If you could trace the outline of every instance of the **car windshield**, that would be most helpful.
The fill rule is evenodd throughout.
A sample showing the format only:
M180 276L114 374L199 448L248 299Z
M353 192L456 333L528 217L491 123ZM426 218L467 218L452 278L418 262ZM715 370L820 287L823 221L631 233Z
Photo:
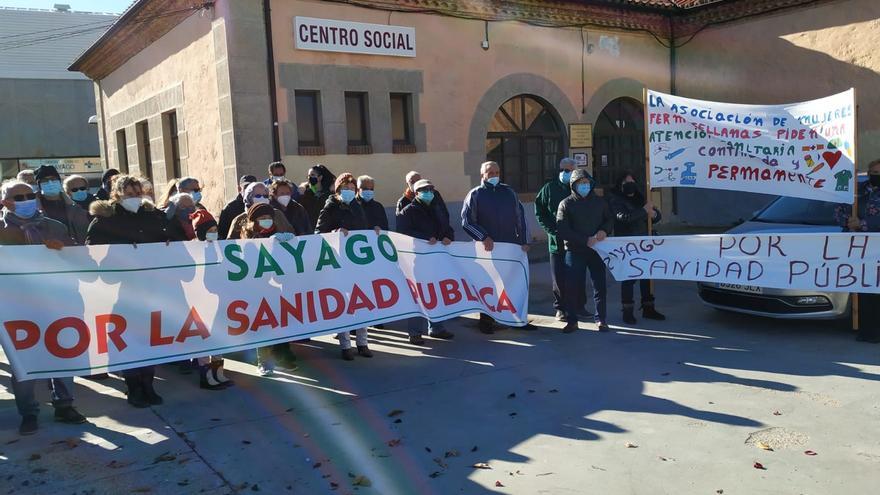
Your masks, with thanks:
M801 224L806 225L837 225L834 216L837 203L790 197L780 197L768 206L755 217L753 221L769 223Z

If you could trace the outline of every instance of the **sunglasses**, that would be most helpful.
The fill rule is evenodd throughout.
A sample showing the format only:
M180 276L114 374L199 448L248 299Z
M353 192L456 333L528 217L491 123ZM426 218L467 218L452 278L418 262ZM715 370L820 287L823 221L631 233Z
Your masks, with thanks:
M269 198L269 195L259 194L255 194L254 193L253 198Z
M87 191L87 187L82 187L78 188L71 188L70 191L72 192Z
M193 193L197 192L201 192L201 188L193 188L195 189L191 189L190 192Z
M29 193L25 194L14 195L13 200L17 202L21 202L27 200L35 200L37 196L35 193Z

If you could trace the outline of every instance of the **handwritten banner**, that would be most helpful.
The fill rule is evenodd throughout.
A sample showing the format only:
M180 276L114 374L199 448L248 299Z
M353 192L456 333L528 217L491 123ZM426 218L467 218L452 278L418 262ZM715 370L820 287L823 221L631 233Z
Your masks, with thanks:
M400 234L364 232L303 236L288 242L262 240L130 245L75 247L53 252L41 246L0 246L0 280L8 289L0 300L0 342L19 379L84 375L220 354L363 327L421 315L437 322L467 313L483 312L503 323L519 327L526 323L529 281L528 260L519 246L500 243L488 254L479 243L430 244Z
M823 234L806 233L800 234L722 235L707 235L609 238L595 245L614 278L619 281L644 278L709 282L747 286L837 292L880 293L880 233L863 234L839 233Z
M795 104L762 106L721 103L689 99L648 90L647 118L652 187L692 187L753 192L845 203L852 203L855 174L855 110L854 94L852 90L821 99Z

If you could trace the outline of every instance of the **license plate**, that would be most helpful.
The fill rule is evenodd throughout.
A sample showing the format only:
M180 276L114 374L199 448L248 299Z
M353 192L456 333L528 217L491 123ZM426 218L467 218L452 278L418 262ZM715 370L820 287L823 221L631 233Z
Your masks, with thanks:
M754 286L735 284L717 283L716 288L740 292L755 294L763 294L763 289L758 286Z

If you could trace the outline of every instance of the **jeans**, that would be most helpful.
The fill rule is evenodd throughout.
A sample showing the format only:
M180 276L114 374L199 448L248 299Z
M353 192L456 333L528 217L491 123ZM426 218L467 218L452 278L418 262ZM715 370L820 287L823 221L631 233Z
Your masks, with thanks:
M565 298L566 274L565 266L565 252L561 251L556 253L550 252L550 261L552 284L554 296L553 309L561 311L565 311L566 307L564 302ZM586 296L585 291L581 291L578 295L579 311L582 311L586 303Z
M586 273L589 269L593 287L593 292L596 309L595 322L605 322L607 313L607 291L605 265L596 250L589 248L582 252L566 252L565 263L567 273L565 289L565 299L567 310L567 317L573 321L577 321L577 316L582 307L576 296L586 291Z
M368 332L366 327L364 328L360 328L356 330L356 345L359 347L368 345L367 336L368 338ZM348 331L337 333L337 337L340 341L341 346L343 350L351 348L350 336Z
M621 283L621 300L622 304L634 304L634 288L637 280L628 280ZM642 304L653 302L655 297L651 294L650 279L639 279L639 290Z
M426 325L428 336L433 335L444 331L444 326L443 322L439 322L433 323L428 319L420 317L412 317L407 319L407 330L410 337L423 335Z
M21 416L33 415L36 416L39 414L39 404L36 399L35 392L37 382L42 383L42 380L37 380L17 381L13 373L12 380L12 387L18 411ZM49 385L51 392L52 404L57 409L72 406L73 400L72 392L73 388L73 377L66 377L64 378L55 378L49 379Z

